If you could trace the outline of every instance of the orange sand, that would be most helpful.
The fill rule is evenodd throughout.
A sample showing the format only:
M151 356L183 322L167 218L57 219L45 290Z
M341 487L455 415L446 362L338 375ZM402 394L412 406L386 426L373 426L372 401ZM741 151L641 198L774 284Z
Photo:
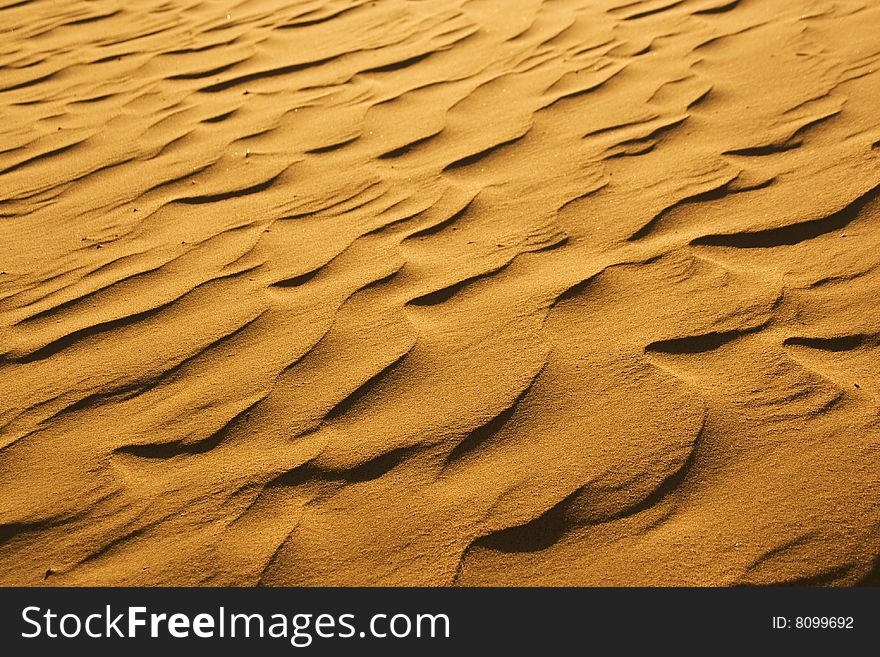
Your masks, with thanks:
M0 584L722 585L879 583L880 514L880 4L875 0L301 0L1 1L0 68Z

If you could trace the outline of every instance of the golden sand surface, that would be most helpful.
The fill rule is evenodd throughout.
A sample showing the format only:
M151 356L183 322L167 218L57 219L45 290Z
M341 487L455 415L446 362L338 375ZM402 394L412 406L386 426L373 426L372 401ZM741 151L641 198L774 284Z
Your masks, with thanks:
M590 585L877 584L880 532L880 3L876 0L86 0L0 0L0 445L0 583L70 585Z

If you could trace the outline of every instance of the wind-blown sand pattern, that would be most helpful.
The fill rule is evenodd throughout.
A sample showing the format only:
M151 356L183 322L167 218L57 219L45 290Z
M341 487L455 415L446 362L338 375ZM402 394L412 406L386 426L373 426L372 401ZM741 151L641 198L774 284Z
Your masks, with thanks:
M2 0L0 60L0 578L3 584L470 585L583 585L878 584L880 520L880 2L849 0L550 0L78 1Z

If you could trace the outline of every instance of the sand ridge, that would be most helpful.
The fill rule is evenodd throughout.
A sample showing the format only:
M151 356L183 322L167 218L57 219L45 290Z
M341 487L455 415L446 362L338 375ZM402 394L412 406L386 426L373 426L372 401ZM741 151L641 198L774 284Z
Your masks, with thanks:
M880 4L866 0L429 0L72 1L7 0L0 10L0 540L0 581L6 584L724 585L877 583L880 548L880 231Z

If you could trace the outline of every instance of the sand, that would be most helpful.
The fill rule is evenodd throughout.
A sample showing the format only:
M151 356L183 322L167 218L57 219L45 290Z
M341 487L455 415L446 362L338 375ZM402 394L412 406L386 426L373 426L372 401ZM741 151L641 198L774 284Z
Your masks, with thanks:
M874 0L256 0L2 1L0 51L0 584L37 585L594 585L879 584L880 522L880 4Z

